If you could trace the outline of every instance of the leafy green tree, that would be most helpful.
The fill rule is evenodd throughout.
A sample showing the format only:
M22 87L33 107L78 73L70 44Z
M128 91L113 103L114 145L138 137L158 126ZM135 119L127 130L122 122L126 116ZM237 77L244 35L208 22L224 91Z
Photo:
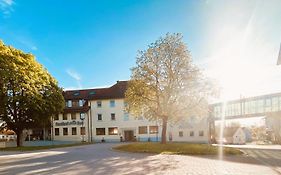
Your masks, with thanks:
M0 120L4 121L5 123L4 127L14 131L17 135L17 146L22 146L22 130L33 128L39 125L44 121L49 120L51 116L57 114L62 111L64 104L64 99L62 95L62 89L58 87L57 81L52 77L42 65L37 62L32 54L28 54L21 51L10 46L7 46L0 40Z
M148 50L140 51L136 60L136 67L132 67L132 73L126 93L126 100L128 104L128 111L135 116L139 116L141 115L150 120L162 121L162 128L161 143L166 143L167 122L177 122L185 118L193 115L200 116L207 116L208 108L207 97L213 93L214 89L212 83L203 76L198 68L192 62L190 54L182 40L182 34L168 34L164 37L149 45Z

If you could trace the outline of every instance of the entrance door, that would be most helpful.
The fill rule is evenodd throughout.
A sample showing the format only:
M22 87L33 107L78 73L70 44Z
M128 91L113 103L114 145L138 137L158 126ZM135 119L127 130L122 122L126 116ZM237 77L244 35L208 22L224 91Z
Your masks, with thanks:
M133 141L134 137L134 132L131 130L127 130L129 131L124 131L124 133L125 139L124 137L125 141Z

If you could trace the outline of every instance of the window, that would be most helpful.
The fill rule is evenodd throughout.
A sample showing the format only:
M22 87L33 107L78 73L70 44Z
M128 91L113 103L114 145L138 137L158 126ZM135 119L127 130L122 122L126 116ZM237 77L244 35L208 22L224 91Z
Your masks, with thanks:
M147 134L147 126L139 126L139 134Z
M54 117L54 120L59 120L59 115L57 113Z
M91 91L90 93L89 91L89 95L95 95L96 94L95 91Z
M190 136L193 137L194 135L194 131L190 131Z
M68 128L63 128L63 135L68 135Z
M76 120L76 113L71 113L71 120Z
M85 127L81 127L80 129L80 133L81 135L85 135Z
M59 128L55 128L55 135L58 136L59 136Z
M111 113L111 120L116 120L115 113Z
M105 128L96 128L96 135L105 135Z
M278 111L279 110L278 105L278 97L273 97L272 100L272 111Z
M126 112L125 111L123 118L124 121L128 121L129 119L129 114Z
M79 107L83 107L84 103L84 100L79 100L78 104L79 102Z
M115 107L115 101L114 100L110 100L110 107Z
M271 110L271 99L269 98L265 100L265 112L270 112Z
M97 106L98 108L102 107L102 102L101 101L97 101Z
M117 135L118 133L118 128L116 127L110 127L112 128L108 128L108 134L111 135Z
M79 93L81 92L77 91L72 94L75 96L79 96L81 94Z
M102 121L102 114L98 114L98 120L101 121Z
M77 135L77 129L78 128L74 127L72 129L72 135Z
M127 108L128 107L128 103L126 102L122 103L124 104L124 108Z
M179 131L179 137L183 137L183 131Z
M204 131L199 131L199 136L204 136Z
M72 102L73 101L69 100L67 102L67 107L72 107Z
M67 114L65 112L63 115L63 120L67 120Z
M257 111L256 109L257 113L263 113L264 111L264 101L262 100L257 100L256 104L257 102L256 107L257 105Z
M150 134L154 134L158 133L158 126L149 126L149 130Z

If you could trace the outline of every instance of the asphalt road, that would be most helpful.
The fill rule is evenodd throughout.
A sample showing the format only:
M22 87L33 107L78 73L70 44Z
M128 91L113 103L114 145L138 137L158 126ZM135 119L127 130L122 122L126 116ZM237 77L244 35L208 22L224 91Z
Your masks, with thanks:
M257 149L251 148L253 149L247 148L249 149L243 149L246 154L251 157L255 159L261 163L262 164L266 166L270 167L274 170L280 174L281 174L281 150L267 149Z
M217 175L221 174L234 175L267 175L280 174L275 169L280 167L279 162L274 168L270 165L255 159L250 156L225 156L223 160L218 160L216 156L192 156L170 155L164 155L160 154L156 155L150 154L137 154L112 151L111 149L115 144L104 143L106 144L96 144L76 147L62 148L57 149L40 151L19 153L20 152L0 152L0 174L24 175L33 174L65 174L69 175L74 174L111 174L162 174L190 174ZM277 156L275 156L275 160L272 159L273 162L279 161L279 151Z

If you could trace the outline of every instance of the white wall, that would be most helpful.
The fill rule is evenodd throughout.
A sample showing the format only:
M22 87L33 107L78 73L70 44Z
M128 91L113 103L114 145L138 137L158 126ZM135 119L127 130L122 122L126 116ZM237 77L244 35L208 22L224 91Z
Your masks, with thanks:
M80 120L80 113L76 113L76 120L71 120L71 115L69 112L67 115L67 120L63 120L63 115L61 114L59 114L59 120L54 120L53 123L53 132L54 140L72 141L82 141L83 137L84 136L80 135L81 131L80 129L82 126L85 127L85 133L84 140L87 141L88 141L88 117L89 115L87 113L83 126L82 124L76 125L78 124L74 124L63 126L57 126L56 123L69 122L75 121L78 122L82 122L82 120ZM68 128L68 135L63 135L63 128ZM72 135L72 127L76 127L76 131L77 135ZM55 128L59 128L60 131L58 136L55 135Z
M191 122L187 119L188 120L182 121L181 120L180 124L176 124L172 126L169 127L168 134L168 135L170 138L172 134L172 141L181 142L185 142L204 143L208 143L209 136L209 132L208 127L209 129L208 123L206 119L201 119L198 121L190 123ZM203 132L203 136L200 136L199 132ZM194 135L192 136L190 135L191 133L192 131ZM184 121L184 125L183 123ZM181 135L180 133L181 131Z
M124 131L126 130L130 130L134 131L134 135L136 136L136 139L139 139L151 137L157 137L157 134L149 134L149 130L147 134L139 134L138 131L138 127L141 126L154 126L158 124L155 122L149 122L148 120L144 119L139 119L129 114L128 120L125 120L124 115L125 117L126 112L124 109L124 100L122 99L115 99L115 107L110 107L110 101L112 100L102 100L102 107L98 107L96 102L101 100L95 100L90 102L91 106L91 112L93 120L92 123L93 129L92 131L94 140L99 141L103 138L106 140L115 141L119 141L121 135L124 139ZM108 128L110 128L111 127L118 127L118 134L116 135L108 135ZM105 135L96 135L96 128L105 128ZM115 120L111 120L111 113L115 113ZM102 121L98 121L98 114L102 114ZM159 134L158 132L158 136L159 138Z
M111 142L115 141L119 143L121 135L125 140L124 131L129 130L133 131L136 139L142 141L148 141L148 137L152 141L161 141L161 122L149 121L143 118L136 118L130 114L128 119L124 118L126 112L124 109L124 99L113 99L115 102L115 106L111 108L110 103L111 99L107 100L93 100L88 102L91 107L88 113L84 122L84 125L86 129L85 141L95 141L100 142L103 138L107 142ZM172 126L168 124L167 133L167 141L169 141L169 135L173 136L172 137L172 141L185 142L191 142L208 143L208 124L205 119L198 123L193 123L191 128L178 125L174 125ZM75 141L81 141L82 137L80 134L80 129L81 125L55 126L55 122L71 122L71 115L69 112L68 116L68 120L62 120L63 117L61 113L58 120L53 121L53 130L54 140ZM117 135L109 135L108 130L111 127L117 127L118 131ZM151 134L148 126L158 126L158 133ZM147 134L139 134L139 126L147 126ZM96 135L96 128L105 128L105 135ZM77 135L71 135L72 130L70 129L73 127L77 127ZM66 136L63 135L63 128L68 127L68 135ZM55 136L55 128L60 128L60 136ZM115 120L111 120L111 113L115 113ZM102 101L102 106L100 107L97 106L97 101ZM81 121L79 114L77 112L76 121ZM100 122L98 119L98 114L102 114L102 119ZM199 137L199 131L203 131L204 135ZM183 137L179 136L179 131L183 131ZM194 136L190 136L190 131L194 131ZM90 124L88 122L90 118Z
M234 135L233 136L233 144L245 144L246 142L246 136L243 130L241 129L243 128L238 128Z

